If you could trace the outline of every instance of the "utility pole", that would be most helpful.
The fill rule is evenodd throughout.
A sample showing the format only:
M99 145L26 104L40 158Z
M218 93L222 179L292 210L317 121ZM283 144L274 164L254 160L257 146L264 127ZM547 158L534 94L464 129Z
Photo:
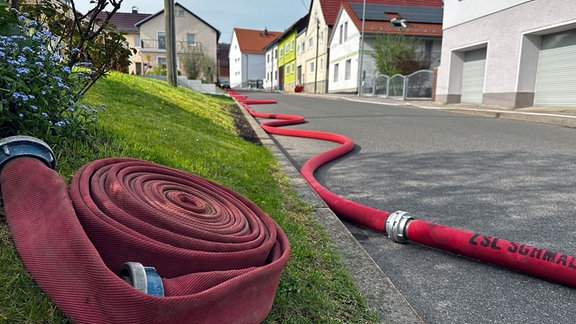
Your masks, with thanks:
M166 40L167 44L166 49L167 77L167 81L169 85L176 87L177 85L177 62L175 32L175 25L174 0L164 0L164 6L165 28Z

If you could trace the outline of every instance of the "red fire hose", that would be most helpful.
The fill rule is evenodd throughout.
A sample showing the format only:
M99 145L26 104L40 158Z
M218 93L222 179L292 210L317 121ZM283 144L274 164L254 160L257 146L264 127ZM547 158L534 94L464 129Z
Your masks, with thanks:
M53 164L53 157L39 143L20 136L0 143L0 181L7 220L21 260L38 284L71 321L82 323L261 323L270 311L280 276L289 257L289 245L286 235L276 223L252 202L230 189L191 174L141 160L119 158L94 161L79 169L75 175L69 191L63 178L47 166ZM141 270L133 263L145 265L146 273L154 267L162 282L143 281L144 287L152 285L147 291L136 287L141 278L132 277ZM150 288L159 288L160 294L151 294Z
M353 149L354 143L350 138L338 134L308 130L277 128L283 126L304 123L304 117L294 115L274 114L255 112L249 105L254 104L273 103L269 100L251 100L231 90L230 95L238 101L252 116L260 118L277 119L262 123L261 127L267 132L273 134L319 139L339 143L340 146L319 154L304 163L301 170L303 176L332 210L340 217L353 223L380 231L385 232L389 238L399 243L413 242L514 269L533 275L545 278L570 286L576 287L576 257L485 235L419 220L415 220L410 214L402 211L391 213L366 206L350 201L331 192L322 186L314 177L315 170L324 164L346 154Z

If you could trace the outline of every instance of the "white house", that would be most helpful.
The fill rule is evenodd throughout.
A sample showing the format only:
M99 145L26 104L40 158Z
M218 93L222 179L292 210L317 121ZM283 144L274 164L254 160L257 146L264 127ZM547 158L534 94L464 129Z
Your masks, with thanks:
M278 43L275 41L273 41L265 47L266 54L265 55L265 70L264 89L272 91L277 90L279 85L278 81Z
M235 28L233 32L229 53L230 71L230 83L231 87L262 87L266 76L265 61L265 52L264 48L280 35L283 33L279 32L274 32L266 30L256 30Z
M377 72L377 68L373 55L375 41L378 35L389 34L401 34L407 37L416 37L418 41L418 50L429 63L431 68L439 65L442 33L442 8L430 6L407 6L367 3L364 11L363 3L342 3L330 40L329 85L328 92L358 92L358 86L371 86ZM362 39L362 19L364 15L364 36Z
M436 100L445 103L477 103L513 107L540 106L576 106L576 0L500 0L496 1L478 0L445 0L444 17L444 31L441 62L438 72Z

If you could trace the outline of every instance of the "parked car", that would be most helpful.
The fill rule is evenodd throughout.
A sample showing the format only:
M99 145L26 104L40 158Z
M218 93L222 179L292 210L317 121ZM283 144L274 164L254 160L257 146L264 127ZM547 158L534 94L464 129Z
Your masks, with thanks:
M230 83L227 81L219 81L215 84L217 84L217 86L223 89L230 89Z

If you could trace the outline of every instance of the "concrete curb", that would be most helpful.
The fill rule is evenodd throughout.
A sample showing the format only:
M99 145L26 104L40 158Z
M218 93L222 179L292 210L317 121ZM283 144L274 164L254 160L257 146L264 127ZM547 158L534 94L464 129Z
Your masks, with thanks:
M279 147L275 141L261 128L257 120L246 111L242 106L237 104L239 108L256 133L262 143L273 154L282 170L290 180L302 199L309 204L316 207L314 214L331 239L335 247L342 254L342 262L359 290L366 299L369 307L378 314L381 323L425 323L422 319L393 284L332 211L308 184L297 169Z

